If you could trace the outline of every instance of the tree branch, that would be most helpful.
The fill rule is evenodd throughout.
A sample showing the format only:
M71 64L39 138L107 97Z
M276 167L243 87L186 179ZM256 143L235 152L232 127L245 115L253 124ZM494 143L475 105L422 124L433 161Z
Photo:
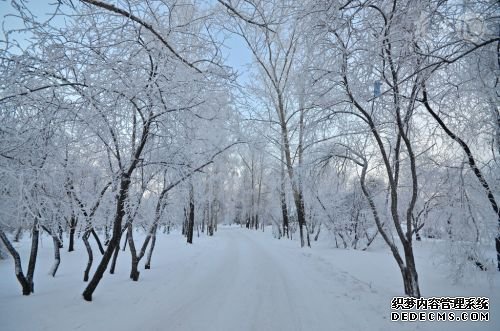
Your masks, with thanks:
M191 63L185 59L178 53L174 49L163 37L159 32L154 29L152 25L144 21L140 18L125 10L119 8L111 4L96 0L79 0L82 2L96 6L126 17L135 22L139 24L145 28L158 38L165 47L170 50L171 53L183 63L193 69L199 73L203 72Z

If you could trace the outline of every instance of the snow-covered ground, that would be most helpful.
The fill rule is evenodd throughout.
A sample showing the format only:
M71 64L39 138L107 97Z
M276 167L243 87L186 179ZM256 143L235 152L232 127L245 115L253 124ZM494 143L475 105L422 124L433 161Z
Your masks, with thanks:
M490 322L390 322L390 302L392 297L402 295L402 280L396 265L386 248L368 252L334 249L327 243L316 243L313 248L300 249L295 241L273 239L269 230L264 233L235 227L222 227L213 238L195 237L195 245L187 245L180 234L159 235L150 270L141 270L139 283L129 280L129 252L121 253L115 276L106 274L90 303L82 300L81 293L86 284L82 281L86 258L83 245L78 241L77 251L70 253L64 251L59 272L55 278L48 275L52 260L52 243L47 236L43 238L35 278L35 294L24 298L15 278L12 259L0 261L0 331L20 330L120 330L260 330L486 330L500 330L500 278L497 274L493 279L478 275L470 282L453 285L436 259L432 257L434 248L418 243L416 253L421 289L424 296L485 296L490 298ZM27 256L29 238L25 238L19 246L25 265Z

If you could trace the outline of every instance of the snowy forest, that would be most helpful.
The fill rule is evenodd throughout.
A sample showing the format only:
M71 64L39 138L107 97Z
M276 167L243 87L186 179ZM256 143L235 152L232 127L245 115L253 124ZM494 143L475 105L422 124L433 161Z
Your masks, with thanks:
M43 1L11 0L1 3L0 72L0 330L360 330L401 330L417 324L388 322L392 297L488 296L492 311L489 322L475 322L474 329L498 330L500 293L500 3L494 0L61 0ZM439 329L472 326L440 322ZM418 329L438 329L435 324L422 322Z

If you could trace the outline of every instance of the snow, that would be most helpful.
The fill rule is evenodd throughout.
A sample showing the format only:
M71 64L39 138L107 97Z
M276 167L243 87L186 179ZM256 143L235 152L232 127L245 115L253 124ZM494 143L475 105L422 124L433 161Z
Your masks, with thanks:
M485 296L490 298L490 322L390 322L390 302L393 296L402 296L402 283L399 270L386 248L367 252L332 248L327 242L315 243L314 248L299 248L296 241L273 239L270 233L233 227L221 227L214 237L195 237L194 245L187 245L181 234L158 235L151 270L141 270L139 282L129 280L130 253L121 251L115 276L107 273L94 294L92 303L84 301L80 295L86 284L82 281L86 258L83 246L79 241L75 252L62 251L62 262L57 276L53 279L48 273L53 259L52 244L49 237L44 237L35 274L35 294L27 297L23 296L14 274L12 259L0 260L0 329L4 331L27 330L290 330L499 330L500 278L497 274L490 280L479 274L470 282L452 284L443 268L433 256L436 248L426 243L418 243L416 249L417 265L423 296ZM25 266L27 263L29 238L25 238L18 246Z

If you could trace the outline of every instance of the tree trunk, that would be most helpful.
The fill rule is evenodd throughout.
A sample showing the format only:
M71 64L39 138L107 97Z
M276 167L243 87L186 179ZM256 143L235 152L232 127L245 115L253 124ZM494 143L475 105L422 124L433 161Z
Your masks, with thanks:
M6 259L6 254L5 249L3 244L0 244L0 260L2 260Z
M420 297L420 291L418 283L418 277L415 264L411 239L412 235L411 232L405 241L402 240L403 247L405 255L405 262L402 258L396 245L391 240L384 228L379 216L375 203L366 186L365 179L368 166L365 159L360 180L362 191L367 200L371 210L378 230L389 247L401 271L404 285L405 293L410 296L418 298Z
M209 217L210 222L209 220L208 232L209 236L213 236L214 232L214 225L216 221L216 216L213 210L212 210Z
M126 236L123 244L122 251L125 251L126 249L129 238L128 237L129 235L128 230L125 235Z
M153 251L155 246L156 238L156 229L155 231L152 235L151 240L151 244L148 253L147 258L145 264L145 269L150 269L151 267L151 260Z
M58 224L58 231L59 247L60 249L64 248L63 243L63 235L64 231L62 226L60 225L62 224Z
M62 242L55 231L51 230L42 224L41 227L44 230L52 237L54 246L54 254L55 258L53 266L51 268L49 273L54 277L60 264L61 259L60 254L60 249L63 248Z
M306 234L307 243L308 247L311 247L310 240L310 231L307 231ZM307 227L306 228L307 230Z
M117 260L120 250L120 243L122 235L123 237L123 233L126 229L126 226L125 228L121 230L120 239L119 237L118 244L113 253L113 254L110 267L110 274L114 274L115 272ZM127 241L127 238L125 238L123 245L125 245ZM108 245L109 247L109 243L108 241Z
M74 251L74 240L75 232L77 224L77 220L74 214L72 216L69 223L69 241L68 252L70 252Z
M282 148L281 157L281 162L282 160L280 175L281 179L280 186L280 198L282 214L283 231L283 235L284 237L286 233L286 237L289 238L289 222L287 205L286 201L285 180L285 174L284 157L283 150Z
M158 199L155 211L155 216L154 220L153 225L146 238L141 249L140 255L141 259L144 255L147 248L148 243L151 239L151 244L147 255L145 265L145 269L150 269L151 265L151 260L156 241L156 235L160 220L163 208L164 208L163 201L167 196L168 191L164 189L160 195ZM170 231L170 220L168 220L167 228L168 234Z
M114 274L115 272L116 265L117 261L117 258L119 254L120 248L119 244L118 246L116 246L115 250L114 250L111 264L110 269L110 274Z
M213 236L214 232L214 228L215 210L214 204L213 201L211 205L209 208L207 224L207 233L209 236ZM249 226L249 222L248 220L247 229Z
M318 230L314 238L314 241L317 241L318 240L321 229L322 222L321 224L320 222L318 229Z
M116 209L113 224L113 232L107 248L92 278L85 289L82 294L85 301L92 301L92 295L103 276L114 252L116 247L119 246L122 233L122 222L125 215L125 205L127 200L129 188L131 183L131 176L137 165L140 160L140 156L149 136L149 129L151 122L151 117L143 126L142 136L139 144L133 153L131 163L127 171L121 174L118 194L116 198ZM105 190L103 190L101 196L104 194ZM112 185L110 181L108 185Z
M497 270L500 271L500 234L498 234L495 239L496 248L497 256ZM500 223L500 218L499 221Z
M13 257L15 266L15 271L16 277L22 288L22 295L31 295L31 287L22 270L22 266L20 257L17 251L10 242L4 232L0 228L0 238L11 255Z
M412 297L419 298L421 297L418 281L418 275L416 269L413 253L411 246L406 246L404 247L405 251L405 260L406 266L400 266L404 282L405 294Z
M84 282L87 282L89 278L89 274L91 267L93 263L93 254L91 246L88 240L90 233L89 231L86 231L82 237L88 256L88 260L86 268L84 272Z
M21 226L20 225L17 229L15 236L13 241L15 242L19 242L22 235L22 230L23 230Z
M130 221L127 228L127 240L129 245L131 256L131 267L130 278L134 281L138 281L140 273L138 270L139 258L138 258L133 237L133 231L132 224Z
M420 298L421 297L418 283L418 278L417 273L415 269L411 269L407 267L404 267L402 271L404 282L405 294L412 297L416 298Z
M304 203L302 193L301 191L296 191L298 192L294 192L294 195L295 203L297 207L297 217L299 228L300 239L301 243L301 247L305 247L304 234L303 229L306 224L306 221ZM308 245L310 248L310 243L308 239Z
M102 255L104 254L104 250L101 242L94 228L92 228L91 233L93 236L98 246L99 250Z
M54 246L54 263L51 269L50 274L53 276L51 277L55 277L56 274L61 261L61 257L60 253L61 243L59 239L56 235L52 235L53 242Z
M107 221L106 222L104 230L105 236L105 241L104 245L107 246L108 246L110 238L109 233L109 229Z
M300 182L296 182L297 177L295 173L293 168L288 134L288 130L286 124L283 105L280 96L279 101L280 105L279 105L278 109L280 116L281 127L283 144L283 152L285 163L289 178L291 182L295 207L296 207L301 247L305 247L305 244L303 228L306 224L304 201L302 190ZM308 246L310 247L310 242Z
M38 252L39 234L39 226L38 228L39 223L38 219L35 219L35 221L33 225L32 234L32 242L29 263L28 262L27 276L27 280L30 285L30 289L33 294L34 290L34 281L33 281Z
M289 225L288 212L287 208L285 192L283 191L280 193L281 197L281 203L282 217L283 221L282 222L283 231L283 235L284 237L286 233L286 237L289 238Z
M207 215L208 211L208 207L207 204L206 204L203 210L203 214L201 220L202 221L201 224L201 232L204 233L205 227L205 222Z
M188 215L187 209L185 207L184 210L184 219L182 225L182 232L181 232L183 236L186 236L187 232Z
M193 188L192 185L190 189L189 202L189 207L188 218L186 236L187 234L187 243L192 244L193 240L194 224L194 211L195 213L194 196Z
M120 183L120 187L119 194L117 198L116 211L115 218L113 224L113 233L108 246L90 282L82 294L86 301L91 301L93 292L94 292L103 276L116 247L119 246L119 241L121 238L121 229L123 218L125 214L125 203L128 195L128 191L130 184L130 175L128 174L123 174Z

